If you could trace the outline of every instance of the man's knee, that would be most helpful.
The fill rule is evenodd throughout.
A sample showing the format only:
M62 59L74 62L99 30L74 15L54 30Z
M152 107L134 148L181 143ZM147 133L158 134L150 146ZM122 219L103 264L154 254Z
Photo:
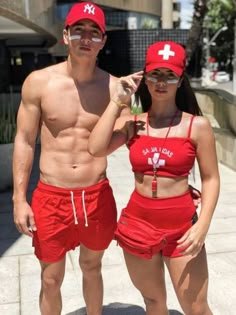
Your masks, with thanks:
M89 257L85 257L82 255L79 260L80 267L84 275L88 274L90 275L94 275L99 274L101 273L102 261L101 263L102 257L103 256L94 255L94 258L93 255L91 255Z
M48 292L52 293L54 292L55 294L59 291L62 284L62 280L64 280L60 277L58 277L54 275L46 275L42 274L42 288L44 292L48 291Z
M49 290L56 293L59 291L63 281L65 271L64 266L64 262L62 261L61 263L57 263L56 265L51 264L47 265L42 264L41 266L42 268L41 276L42 288L44 291Z

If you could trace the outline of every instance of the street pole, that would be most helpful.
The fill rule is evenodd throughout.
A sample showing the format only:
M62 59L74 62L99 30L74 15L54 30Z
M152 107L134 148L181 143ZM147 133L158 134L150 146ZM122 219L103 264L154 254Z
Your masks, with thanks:
M234 48L233 63L233 93L236 94L236 20L235 18L234 33Z
M209 61L210 57L210 47L214 42L214 40L218 37L221 32L226 30L229 28L225 25L219 29L218 30L210 40L209 37L209 29L207 25L206 31L206 35L205 54L206 61L205 66L205 74L203 82L203 85L210 85L214 84L213 82L210 74L212 69L211 69ZM236 58L235 60L235 73L236 71ZM235 78L235 83L236 81L236 76ZM236 86L235 89L236 91ZM236 49L235 50L236 52Z
M207 42L206 45L206 57L205 55L206 59L206 74L207 84L209 83L210 79L210 69L209 65L210 53L210 44L209 33L209 29L207 26L206 33Z

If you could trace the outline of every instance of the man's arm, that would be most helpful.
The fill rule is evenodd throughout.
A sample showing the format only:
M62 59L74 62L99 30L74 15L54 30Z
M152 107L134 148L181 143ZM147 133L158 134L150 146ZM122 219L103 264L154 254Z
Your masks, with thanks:
M27 202L26 197L27 190L34 157L34 150L41 114L41 109L40 105L41 101L42 81L42 75L37 72L34 72L27 77L23 85L22 92L22 99L19 108L17 118L17 131L14 143L13 164L13 173L14 189L13 193L14 213L14 220L18 231L27 235L31 236L29 229L30 226L34 231L36 229L33 217L33 213Z

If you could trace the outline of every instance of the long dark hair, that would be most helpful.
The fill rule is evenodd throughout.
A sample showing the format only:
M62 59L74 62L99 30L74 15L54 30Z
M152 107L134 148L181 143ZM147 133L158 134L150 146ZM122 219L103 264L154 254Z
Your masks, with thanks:
M182 81L181 85L178 89L176 95L176 106L182 111L190 113L197 116L201 116L203 115L198 103L196 97L192 88L189 80L187 74L184 73L182 76ZM144 112L147 112L150 108L152 103L151 96L145 83L145 79L144 76L140 83L139 87L136 93L135 94L135 100L138 105L139 100L140 102L141 100L141 105Z

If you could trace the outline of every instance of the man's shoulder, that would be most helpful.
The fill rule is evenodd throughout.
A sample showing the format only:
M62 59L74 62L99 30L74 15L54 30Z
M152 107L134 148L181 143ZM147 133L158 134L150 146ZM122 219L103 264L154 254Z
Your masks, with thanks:
M51 65L41 69L33 71L39 74L51 76L52 75L65 75L66 73L66 62L62 62L60 63Z
M51 78L56 79L57 76L61 76L65 75L65 72L63 63L58 63L60 64L51 65L44 68L35 70L30 73L27 77L25 81L28 82L39 82L37 83L44 82L48 82Z
M111 94L112 92L113 94L116 84L116 83L118 79L117 77L102 69L98 68L97 69L97 75L95 80L101 88L109 89Z
M100 68L97 68L100 74L100 77L101 75L104 79L108 78L112 81L117 81L118 79L119 78L110 73Z
M30 73L26 78L23 85L22 90L23 92L28 90L32 88L32 89L36 90L41 94L46 88L49 85L50 81L54 83L50 86L55 86L56 82L62 82L66 76L65 74L65 70L63 70L63 65L59 63L60 64L53 65L40 69L35 70Z

